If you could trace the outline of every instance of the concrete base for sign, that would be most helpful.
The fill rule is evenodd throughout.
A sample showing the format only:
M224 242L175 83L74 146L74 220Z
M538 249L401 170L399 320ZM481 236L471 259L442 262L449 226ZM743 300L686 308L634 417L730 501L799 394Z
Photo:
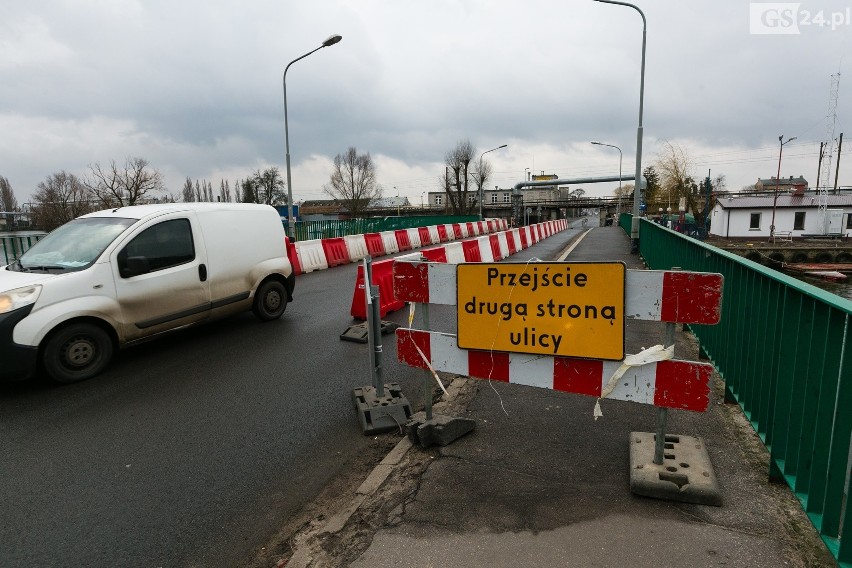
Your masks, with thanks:
M471 419L434 414L432 420L426 420L425 413L421 411L415 414L406 425L406 432L412 443L419 444L425 448L434 445L445 446L475 429L475 421Z
M718 506L722 506L722 499L717 479L702 439L694 437L666 434L663 465L653 464L656 434L641 432L631 432L630 437L630 486L633 493L644 496L690 503Z
M398 383L384 384L384 397L378 397L375 389L371 386L360 387L353 390L353 399L362 429L365 435L379 433L397 429L401 430L412 415L410 404L400 390Z
M368 343L368 333L367 322L353 325L348 328L339 336L341 340L365 344ZM393 332L400 326L396 323L382 320L381 323L381 334L386 335Z

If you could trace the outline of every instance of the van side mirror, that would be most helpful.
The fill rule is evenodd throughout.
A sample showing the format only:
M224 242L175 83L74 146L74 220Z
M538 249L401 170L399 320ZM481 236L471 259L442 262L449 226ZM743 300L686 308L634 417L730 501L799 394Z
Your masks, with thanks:
M132 256L126 258L126 261L120 269L120 275L125 278L127 278L143 274L150 272L150 265L147 258L144 256Z

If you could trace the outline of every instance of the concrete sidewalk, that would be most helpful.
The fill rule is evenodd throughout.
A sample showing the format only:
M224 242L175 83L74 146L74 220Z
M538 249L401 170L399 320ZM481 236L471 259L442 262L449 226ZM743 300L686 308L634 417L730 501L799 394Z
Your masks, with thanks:
M633 567L807 567L836 565L787 486L768 484L768 454L737 406L723 404L721 380L715 377L709 412L669 411L667 433L703 438L722 489L723 507L679 503L636 496L630 492L630 432L654 432L658 409L647 405L603 399L603 418L593 420L594 398L529 387L461 378L453 380L453 397L435 408L437 412L475 419L476 431L444 448L410 448L404 439L368 488L362 488L352 507L326 522L323 528L301 538L297 552L285 566L420 567L516 567L520 566ZM645 268L638 257L629 253L629 239L619 227L601 227L587 232L566 261L624 261L629 268ZM627 353L634 353L663 341L664 323L627 321ZM696 360L699 352L694 338L678 326L675 353L677 359ZM521 253L513 261L528 260Z

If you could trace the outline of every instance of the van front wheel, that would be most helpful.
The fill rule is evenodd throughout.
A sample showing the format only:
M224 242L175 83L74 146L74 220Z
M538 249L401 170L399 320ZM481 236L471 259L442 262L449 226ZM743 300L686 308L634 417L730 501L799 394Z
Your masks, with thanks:
M254 314L260 319L264 321L270 321L280 318L287 306L287 295L286 290L283 284L276 280L270 280L263 283L258 289L256 293L253 308Z
M42 358L43 365L48 375L54 380L61 383L71 383L91 378L103 371L110 363L113 353L113 344L108 334L98 326L86 323L75 323L62 328L52 334L45 345Z

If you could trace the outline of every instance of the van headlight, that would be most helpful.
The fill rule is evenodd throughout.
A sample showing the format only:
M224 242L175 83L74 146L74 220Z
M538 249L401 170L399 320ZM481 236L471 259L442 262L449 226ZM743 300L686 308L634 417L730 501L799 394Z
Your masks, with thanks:
M35 303L39 296L42 288L42 285L33 285L0 293L0 314L4 314L29 305Z

